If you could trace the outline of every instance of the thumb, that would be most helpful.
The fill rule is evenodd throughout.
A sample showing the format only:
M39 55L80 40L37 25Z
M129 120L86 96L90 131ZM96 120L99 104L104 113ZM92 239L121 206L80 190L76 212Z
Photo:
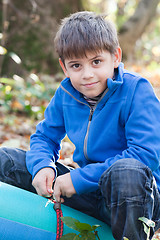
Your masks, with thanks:
M53 183L55 176L54 170L51 170L53 171L49 174L48 175L46 179L46 186L48 193L53 194L53 188L52 190Z
M61 188L61 186L58 180L60 178L57 178L54 185L54 197L57 202L61 202L61 198L60 197L62 193Z
M61 197L60 199L61 194L61 190L59 186L55 186L57 187L54 187L54 197L57 202L61 202Z

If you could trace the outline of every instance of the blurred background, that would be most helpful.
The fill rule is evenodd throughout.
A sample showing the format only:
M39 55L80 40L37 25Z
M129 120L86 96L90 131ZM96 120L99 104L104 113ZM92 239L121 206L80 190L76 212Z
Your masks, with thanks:
M153 86L158 97L160 97L160 0L57 0L1 0L0 5L0 101L0 145L5 146L20 147L25 149L29 149L29 140L30 136L35 130L35 126L43 117L44 111L60 82L64 76L58 64L58 58L54 50L54 37L61 19L73 12L85 10L94 11L98 13L105 13L116 24L118 32L120 44L123 51L123 60L125 67L137 72L148 79Z

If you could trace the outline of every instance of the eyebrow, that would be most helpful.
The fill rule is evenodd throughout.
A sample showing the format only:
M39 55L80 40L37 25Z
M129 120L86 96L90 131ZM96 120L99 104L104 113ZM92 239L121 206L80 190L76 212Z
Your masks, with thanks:
M101 55L96 55L96 56L90 59L90 60L94 60L94 59L102 57Z
M76 59L78 60L69 61L68 64L73 64L78 62L80 60Z
M67 63L69 64L73 64L78 62L82 59L78 59L76 60L72 60ZM97 58L103 57L100 55L95 55L97 56L92 57L94 58L88 59L92 61L93 60Z

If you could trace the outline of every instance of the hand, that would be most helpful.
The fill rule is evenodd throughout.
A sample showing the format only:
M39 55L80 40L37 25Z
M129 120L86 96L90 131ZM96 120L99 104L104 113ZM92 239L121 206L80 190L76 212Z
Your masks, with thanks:
M44 168L39 171L35 176L32 182L33 187L35 188L38 194L38 195L46 197L50 197L53 193L53 191L52 187L55 176L55 172L54 169L47 167L48 168Z
M62 196L66 196L68 198L72 197L73 194L76 194L76 192L71 179L70 173L67 173L63 175L57 177L54 185L54 196L56 201L59 202L64 202L64 199L59 197L62 195Z

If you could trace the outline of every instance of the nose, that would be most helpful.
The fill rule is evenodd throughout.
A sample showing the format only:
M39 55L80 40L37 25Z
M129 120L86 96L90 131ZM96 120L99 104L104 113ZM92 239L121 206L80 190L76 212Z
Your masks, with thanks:
M94 77L94 73L92 68L93 67L89 66L86 65L83 69L83 79L89 79Z

